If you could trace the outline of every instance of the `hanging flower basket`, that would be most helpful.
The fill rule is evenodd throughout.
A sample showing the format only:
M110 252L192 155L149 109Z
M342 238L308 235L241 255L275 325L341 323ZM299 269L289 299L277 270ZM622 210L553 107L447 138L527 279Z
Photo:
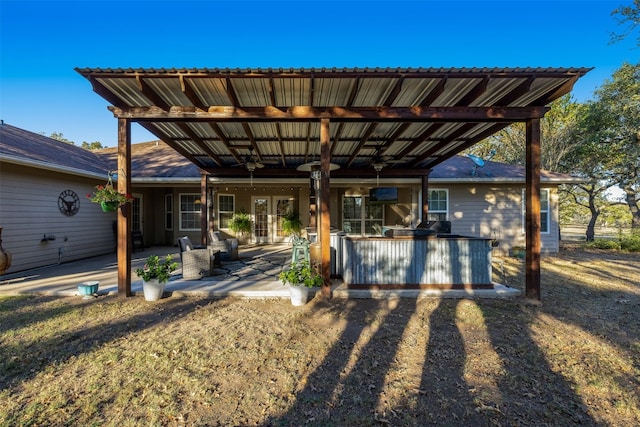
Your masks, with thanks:
M86 197L92 202L100 204L103 211L106 212L114 212L119 206L133 201L133 196L118 191L113 185L111 174L109 174L106 185L97 185L93 194L87 194Z
M111 212L116 211L119 205L119 202L115 202L111 201L113 202L100 202L101 207L103 212Z

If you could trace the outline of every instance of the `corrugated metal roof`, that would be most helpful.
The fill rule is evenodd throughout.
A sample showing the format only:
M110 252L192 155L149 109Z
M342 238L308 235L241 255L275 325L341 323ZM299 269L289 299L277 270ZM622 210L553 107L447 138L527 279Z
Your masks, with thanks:
M264 163L265 167L256 171L254 176L278 174L295 176L297 165L320 158L320 117L330 117L331 162L341 166L332 176L370 176L376 173L370 165L381 161L387 163L381 175L396 176L410 170L428 170L511 123L542 115L549 103L570 91L578 78L589 72L588 68L276 68L125 69L77 68L78 72L91 82L95 91L114 106L114 114L136 121L199 167L216 176L237 176L246 172L236 166L248 161Z

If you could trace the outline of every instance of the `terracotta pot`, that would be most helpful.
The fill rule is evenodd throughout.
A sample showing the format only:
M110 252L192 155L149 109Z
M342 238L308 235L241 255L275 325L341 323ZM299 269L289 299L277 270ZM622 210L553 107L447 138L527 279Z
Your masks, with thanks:
M10 267L12 259L11 253L10 252L3 249L2 244L2 240L1 236L3 228L1 226L0 228L0 275L4 274L6 270Z

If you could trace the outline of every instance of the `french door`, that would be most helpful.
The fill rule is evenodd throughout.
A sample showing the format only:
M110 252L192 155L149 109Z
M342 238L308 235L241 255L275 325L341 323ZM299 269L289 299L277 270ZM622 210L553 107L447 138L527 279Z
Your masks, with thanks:
M265 197L252 197L252 213L254 226L252 240L256 243L270 243L270 214L269 216L271 198L267 196Z
M282 231L281 220L284 216L291 212L295 212L294 205L294 200L290 198L286 197L274 197L274 242L283 242L287 240L288 236Z
M270 243L283 242L288 238L284 234L281 227L281 218L288 213L294 211L294 206L293 199L288 197L268 196L254 196L252 199L252 218L254 225L252 236L252 241L256 243Z

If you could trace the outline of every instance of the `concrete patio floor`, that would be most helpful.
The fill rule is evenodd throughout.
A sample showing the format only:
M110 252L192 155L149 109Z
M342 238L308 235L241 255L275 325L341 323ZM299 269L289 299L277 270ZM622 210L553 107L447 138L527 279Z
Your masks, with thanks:
M165 288L165 296L198 296L214 298L220 298L232 296L243 298L289 298L289 291L277 278L279 272L289 263L291 256L291 247L287 244L273 244L269 245L244 245L239 248L239 259L225 262L201 280L182 280L181 266L172 276ZM86 281L100 281L98 295L117 295L117 268L116 253L53 265L0 276L0 295L18 295L79 296L77 285ZM495 284L494 289L484 290L359 290L347 289L341 280L332 280L332 294L334 298L396 298L400 297L415 298L427 297L444 298L507 298L520 296L522 291L499 284ZM149 255L165 256L170 253L179 263L179 252L177 247L166 246L145 248L142 252L132 253L132 270L141 267ZM132 271L132 293L136 295L142 295L142 282Z

